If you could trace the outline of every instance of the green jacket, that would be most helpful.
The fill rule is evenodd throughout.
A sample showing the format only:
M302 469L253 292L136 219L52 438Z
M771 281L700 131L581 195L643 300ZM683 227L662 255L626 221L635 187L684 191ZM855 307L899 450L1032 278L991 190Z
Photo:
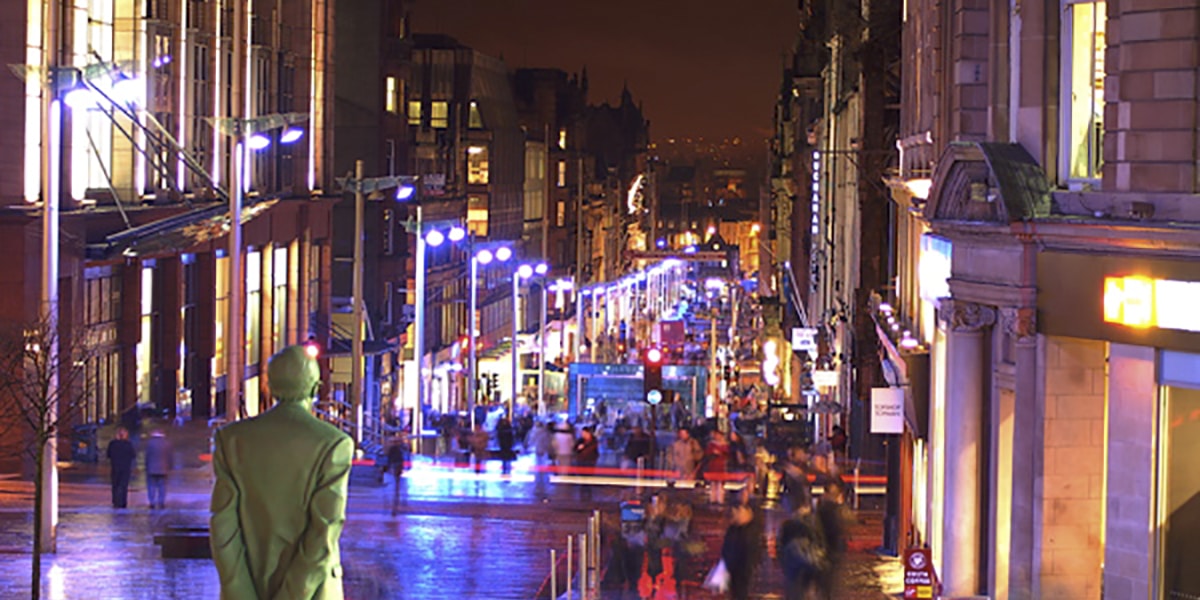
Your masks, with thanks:
M354 445L351 438L333 426L316 419L301 402L282 402L256 418L235 422L217 431L212 462L216 479L212 493L210 527L212 552L220 578L222 600L341 600L343 596L342 568L338 541L344 524L349 475Z

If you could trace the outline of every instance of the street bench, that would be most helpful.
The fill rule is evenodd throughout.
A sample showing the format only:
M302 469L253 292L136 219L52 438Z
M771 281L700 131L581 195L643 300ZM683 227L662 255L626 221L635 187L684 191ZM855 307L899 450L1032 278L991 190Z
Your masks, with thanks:
M183 558L212 559L209 531L208 527L168 526L165 533L154 536L154 544L161 546L161 558Z

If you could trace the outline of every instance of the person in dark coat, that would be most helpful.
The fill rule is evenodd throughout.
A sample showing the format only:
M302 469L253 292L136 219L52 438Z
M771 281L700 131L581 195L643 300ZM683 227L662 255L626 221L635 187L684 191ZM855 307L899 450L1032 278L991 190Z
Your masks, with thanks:
M117 429L115 438L109 444L107 450L107 456L111 463L112 504L116 508L126 508L128 487L136 457L135 449L129 439L129 431L123 427Z
M625 468L635 468L639 458L643 458L650 459L652 452L652 441L650 436L640 423L635 425L632 432L629 437L624 450Z
M777 539L777 557L785 579L785 600L806 600L811 589L818 584L828 570L826 545L819 520L814 514L810 505L801 504L781 526Z
M721 557L729 574L729 592L732 600L748 600L755 570L761 557L762 537L762 530L755 522L754 508L746 504L738 504L732 507L730 524L726 532L721 548Z
M167 478L172 466L172 448L163 431L155 430L151 434L145 445L144 454L144 465L146 474L148 498L151 510L165 508L165 502Z
M499 456L502 462L502 471L505 475L511 472L511 464L515 457L514 446L515 448L515 432L513 427L508 418L501 418L497 425L496 433L499 450Z
M585 427L582 432L574 447L575 465L584 468L581 474L591 475L599 459L599 443L594 433L590 427ZM580 485L580 497L584 500L591 500L592 494L591 486L587 483Z
M848 529L853 520L853 516L845 503L845 490L843 482L830 480L825 486L825 491L818 503L816 511L817 520L820 524L825 543L826 555L826 566L820 572L817 583L821 596L831 600L836 597L836 585L842 560L848 547Z

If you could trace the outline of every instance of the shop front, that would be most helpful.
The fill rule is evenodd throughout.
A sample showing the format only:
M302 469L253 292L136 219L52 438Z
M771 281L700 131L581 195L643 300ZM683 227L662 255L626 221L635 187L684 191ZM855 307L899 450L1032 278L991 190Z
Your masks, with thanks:
M1097 344L1102 350L1092 369L1106 398L1100 442L1102 473L1102 573L1105 593L1123 597L1200 598L1200 571L1194 567L1200 552L1200 311L1200 263L1193 260L1052 252L1039 257L1039 283L1070 281L1071 285L1040 285L1039 308L1049 340L1080 339L1074 345Z

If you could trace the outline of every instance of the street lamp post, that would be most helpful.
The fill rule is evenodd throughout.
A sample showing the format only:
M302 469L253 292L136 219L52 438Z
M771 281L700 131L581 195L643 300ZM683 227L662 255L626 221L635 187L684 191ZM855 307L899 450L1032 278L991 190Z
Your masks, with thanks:
M449 229L448 233L442 233L439 229L424 230L422 208L419 203L416 207L416 251L415 264L416 276L414 332L414 349L417 378L417 403L413 417L413 438L419 440L422 427L422 411L426 395L424 369L425 341L424 343L426 298L426 251L429 246L438 247L448 239L452 242L457 242L466 238L466 229L456 225Z
M240 410L241 385L244 372L242 353L243 345L244 312L242 308L243 294L243 285L241 220L250 149L263 149L271 143L262 133L305 121L309 116L305 113L283 113L267 115L246 119L233 117L213 118L208 119L216 128L235 140L233 179L233 193L229 195L230 228L228 238L229 275L227 329L223 336L226 356L226 399L225 418L227 422L237 420ZM286 138L280 140L284 143L294 142L298 137L285 134Z
M468 339L469 349L468 358L469 362L467 383L468 405L468 411L472 429L475 427L475 410L477 399L477 384L478 380L477 357L477 328L478 269L480 265L486 266L494 260L501 262L507 261L512 255L511 249L506 246L502 246L493 251L486 248L472 254L470 264L469 312L468 319L469 324Z
M519 297L521 280L533 277L535 274L544 277L549 270L549 266L545 263L540 263L535 266L523 264L516 269L513 276L513 308L512 339L512 360L511 364L512 374L512 393L509 410L509 418L513 417L517 398L520 389L519 366L519 346L518 342L519 324Z
M542 415L545 411L545 373L546 327L547 313L546 306L548 299L546 280L544 278L541 282L541 297L539 321L539 369L538 392L538 414ZM560 322L560 332L565 333L561 331L561 319Z

